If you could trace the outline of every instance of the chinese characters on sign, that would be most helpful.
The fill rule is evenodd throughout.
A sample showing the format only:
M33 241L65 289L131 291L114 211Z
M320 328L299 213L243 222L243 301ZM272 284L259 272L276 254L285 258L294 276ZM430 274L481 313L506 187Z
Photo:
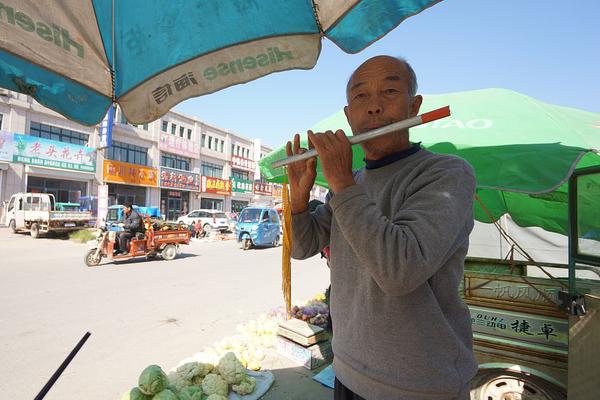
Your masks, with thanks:
M193 73L194 72L188 72L176 78L171 82L158 87L152 91L153 98L157 104L164 102L169 96L173 95L174 91L179 92L183 90L187 87L191 85L198 85L198 83Z
M161 131L159 141L159 149L162 150L180 155L182 155L193 158L199 158L199 145L191 140L186 139L175 135L171 135Z
M258 181L254 181L254 193L260 195L271 196L273 192L273 189L272 184Z
M252 160L245 158L244 158L237 156L232 156L231 161L234 166L248 169L253 170L255 169L255 162Z
M249 180L237 179L232 177L231 180L232 192L243 193L253 193L253 182Z
M282 198L283 194L283 185L273 184L273 197L280 198Z
M160 186L166 188L172 188L200 192L200 175L191 172L178 170L164 167L161 167L160 172Z
M201 179L202 184L201 191L205 193L210 193L224 195L230 195L232 190L230 181L217 178L202 176Z
M155 168L111 160L104 160L103 171L103 178L105 182L120 183L142 186L157 187L158 185L158 170Z
M63 169L88 172L96 172L96 153L95 149L79 145L51 140L28 135L14 134L13 139L12 161L26 164Z

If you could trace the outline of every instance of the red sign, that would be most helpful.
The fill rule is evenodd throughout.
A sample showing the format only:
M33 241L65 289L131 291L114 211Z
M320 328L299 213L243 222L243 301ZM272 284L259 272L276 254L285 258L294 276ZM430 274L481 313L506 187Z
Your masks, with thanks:
M254 184L254 193L260 195L271 196L273 192L273 188L272 184L268 183L264 183L259 181L255 181Z
M191 172L162 167L160 168L160 186L164 188L171 188L192 191L200 191L200 175Z
M231 195L231 180L225 180L217 178L211 177L201 176L201 186L202 192L207 193L219 194L224 195Z

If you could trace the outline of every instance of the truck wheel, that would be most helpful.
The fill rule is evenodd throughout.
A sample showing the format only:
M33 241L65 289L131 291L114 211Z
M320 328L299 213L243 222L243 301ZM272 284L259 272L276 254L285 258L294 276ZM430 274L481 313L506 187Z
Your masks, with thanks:
M244 239L243 240L243 247L241 247L245 250L248 250L252 248L252 240L248 238Z
M471 400L500 400L509 399L532 400L567 400L566 393L560 388L553 384L535 376L502 370L479 374L471 381Z
M32 238L36 239L40 237L41 235L38 223L35 223L35 222L31 224L30 230L30 234Z
M97 258L96 255L96 249L90 249L85 255L84 260L85 264L89 267L93 267L99 265L102 257L100 254Z
M11 220L9 224L9 226L11 229L13 233L17 233L16 224L15 220Z
M167 244L161 253L163 259L166 260L172 260L176 257L177 253L177 249L175 245L171 244Z

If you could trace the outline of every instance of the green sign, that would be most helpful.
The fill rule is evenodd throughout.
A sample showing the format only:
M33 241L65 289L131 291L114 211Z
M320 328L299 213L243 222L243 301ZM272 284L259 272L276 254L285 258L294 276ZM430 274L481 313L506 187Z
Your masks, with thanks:
M231 176L232 188L232 192L241 193L253 193L253 182L249 180L239 179L232 177Z
M96 153L95 149L79 145L51 140L28 135L14 134L12 154L12 161L15 162L39 166L87 172L96 172Z

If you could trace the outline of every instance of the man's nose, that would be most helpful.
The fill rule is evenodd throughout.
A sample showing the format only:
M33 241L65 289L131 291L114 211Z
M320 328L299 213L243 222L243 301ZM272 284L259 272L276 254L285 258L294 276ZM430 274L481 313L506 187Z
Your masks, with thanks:
M371 101L367 109L368 114L370 115L374 115L379 114L382 112L382 108L381 103L377 100L373 100L375 101Z

